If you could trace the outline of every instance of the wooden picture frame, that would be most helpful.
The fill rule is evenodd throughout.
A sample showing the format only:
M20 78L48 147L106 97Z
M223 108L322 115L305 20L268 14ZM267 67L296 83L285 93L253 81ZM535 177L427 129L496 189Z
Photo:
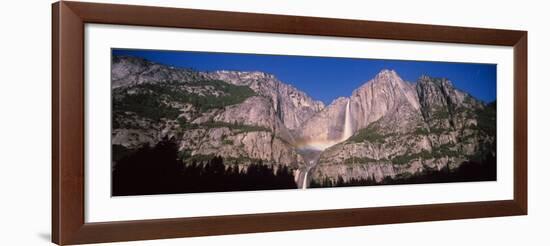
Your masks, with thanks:
M383 22L337 19L213 11L154 7L72 2L61 1L53 4L52 9L52 241L60 245L168 238L307 229L458 219L521 215L527 215L527 31L519 31ZM84 23L93 23L235 31L292 34L433 42L492 45L513 47L514 57L514 189L513 200L364 208L257 214L145 220L117 222L86 223L84 217L84 124L85 120L84 87Z

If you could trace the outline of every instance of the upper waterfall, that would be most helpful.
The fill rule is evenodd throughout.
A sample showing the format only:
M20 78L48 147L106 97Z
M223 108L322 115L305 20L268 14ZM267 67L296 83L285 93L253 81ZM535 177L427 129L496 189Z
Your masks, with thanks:
M341 139L341 141L344 141L351 137L353 133L351 123L350 107L350 103L351 99L348 99L346 106L345 112L344 129Z

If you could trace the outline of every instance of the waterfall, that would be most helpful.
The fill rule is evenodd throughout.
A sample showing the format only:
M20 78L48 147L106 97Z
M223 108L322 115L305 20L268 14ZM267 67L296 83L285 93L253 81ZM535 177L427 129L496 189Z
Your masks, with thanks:
M306 189L307 187L307 177L309 170L306 169L306 170L303 181L302 188L302 189Z
M341 139L341 141L344 141L353 135L352 131L350 111L350 103L351 99L348 99L345 112L345 116L344 129Z
M346 140L353 135L352 125L351 120L351 108L350 103L351 99L348 99L346 106L345 113L344 126L341 137L338 141L338 139L332 140L329 142L330 144L326 146L329 147L340 142L342 142ZM315 166L318 160L320 154L322 150L324 150L326 147L323 148L314 150L318 153L316 158L313 160L309 161L309 165L305 168L305 171L302 183L302 189L307 189L307 187L308 181L307 183L308 174L311 169L311 168Z

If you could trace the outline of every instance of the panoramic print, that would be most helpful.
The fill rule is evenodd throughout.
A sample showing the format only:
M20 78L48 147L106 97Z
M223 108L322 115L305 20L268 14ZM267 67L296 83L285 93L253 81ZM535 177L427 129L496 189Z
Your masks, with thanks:
M304 189L338 187L480 181L496 181L496 64L485 64L276 55L124 49L112 49L111 71L112 129L111 136L112 196L288 189Z

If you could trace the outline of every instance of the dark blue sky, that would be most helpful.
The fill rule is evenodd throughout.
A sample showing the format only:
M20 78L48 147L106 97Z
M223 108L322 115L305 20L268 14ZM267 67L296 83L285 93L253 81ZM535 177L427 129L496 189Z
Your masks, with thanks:
M260 71L274 74L279 80L293 85L315 99L320 100L328 104L334 99L340 96L350 96L352 91L372 78L383 69L394 69L404 80L415 82L423 74L435 77L445 77L451 80L456 87L485 102L490 102L496 99L496 64L456 63L367 59L320 57L269 55L199 52L171 51L141 50L113 49L113 55L126 55L140 57L156 62L177 67L190 68L200 71L229 70L244 71Z

